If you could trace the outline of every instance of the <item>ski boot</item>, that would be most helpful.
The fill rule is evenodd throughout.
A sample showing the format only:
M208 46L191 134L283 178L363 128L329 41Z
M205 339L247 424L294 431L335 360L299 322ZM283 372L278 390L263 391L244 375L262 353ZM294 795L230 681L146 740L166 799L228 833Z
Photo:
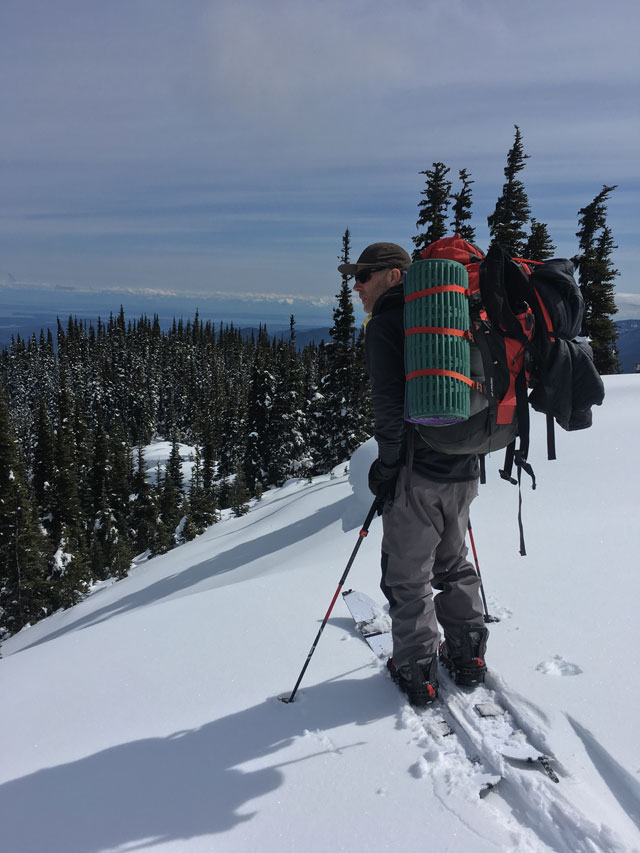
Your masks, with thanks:
M489 630L481 626L469 628L458 643L448 636L440 645L438 654L440 661L450 672L456 684L464 686L474 686L484 682L487 670L484 658Z
M409 663L396 668L392 658L387 659L387 667L392 679L408 697L410 703L416 707L424 707L436 700L438 687L437 672L437 655L419 660L412 659Z

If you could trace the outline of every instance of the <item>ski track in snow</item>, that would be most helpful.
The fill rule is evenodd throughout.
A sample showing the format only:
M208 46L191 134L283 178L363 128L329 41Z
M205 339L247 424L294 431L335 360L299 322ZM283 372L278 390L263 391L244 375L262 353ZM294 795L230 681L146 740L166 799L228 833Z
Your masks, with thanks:
M506 694L479 686L472 692L452 687L446 675L442 680L444 688L443 695L447 704L457 712L457 717L468 723L468 730L482 756L492 761L496 770L504 778L496 792L505 801L521 825L536 834L541 842L554 850L570 850L576 853L592 853L597 850L606 853L624 853L630 849L613 829L605 825L598 825L564 795L561 786L567 775L560 763L553 767L562 778L559 785L543 775L541 769L508 759L496 754L490 741L477 734L476 722L472 705L466 699L471 692L473 704L483 701L493 701L493 692L503 706L509 706L517 713L517 705L504 699ZM529 741L535 741L539 731L523 731Z
M594 822L581 807L566 797L559 786L570 777L561 763L553 761L553 769L561 778L560 784L546 776L541 765L528 763L501 755L496 744L507 740L517 752L519 745L540 744L537 754L552 755L544 733L551 720L535 703L513 694L497 675L489 675L486 683L472 690L456 687L448 673L440 666L440 701L417 711L404 698L396 720L396 728L408 732L411 742L421 754L408 770L417 780L429 780L438 801L470 830L474 830L467 811L475 808L488 773L500 779L485 796L496 818L510 833L516 850L523 851L549 850L582 853L627 853L630 848L610 826ZM569 718L571 724L586 745L596 765L621 806L636 824L640 824L640 785L604 751L594 738L575 721ZM485 719L483 731L479 729L475 705L498 703L506 714ZM372 612L372 618L367 617L367 629L389 630L388 614ZM455 730L461 725L467 739L448 734L446 721L448 712L453 712ZM378 658L379 673L389 678L386 667Z

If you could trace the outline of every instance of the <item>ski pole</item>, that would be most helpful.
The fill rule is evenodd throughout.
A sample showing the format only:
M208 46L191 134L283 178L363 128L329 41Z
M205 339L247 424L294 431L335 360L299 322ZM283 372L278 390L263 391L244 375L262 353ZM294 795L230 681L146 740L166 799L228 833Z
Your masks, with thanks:
M500 621L498 617L493 616L489 614L484 589L475 543L470 519L469 517L467 525L471 544L476 568L477 575L480 580L480 591L484 609L484 622L487 623L496 622Z
M340 592L344 584L363 540L368 534L369 528L378 508L378 498L376 497L365 519L356 544L350 557L328 609L313 643L294 687L289 697L280 697L282 702L289 703L293 702L294 698L314 652Z

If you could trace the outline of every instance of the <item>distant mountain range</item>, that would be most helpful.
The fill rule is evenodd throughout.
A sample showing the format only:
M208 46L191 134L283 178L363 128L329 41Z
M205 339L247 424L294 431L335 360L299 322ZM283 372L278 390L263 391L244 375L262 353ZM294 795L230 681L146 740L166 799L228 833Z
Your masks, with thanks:
M619 358L621 363L622 373L634 373L636 365L640 365L640 320L631 319L633 320L621 320L616 323L619 332L618 345Z
M635 373L635 366L640 363L640 320L622 320L616 322L619 334L618 343L619 357L623 373ZM329 340L329 327L296 330L296 341L298 348L302 348L308 343L312 341L317 345L323 339L326 344ZM277 334L286 337L289 332L274 332ZM252 330L242 329L246 333Z

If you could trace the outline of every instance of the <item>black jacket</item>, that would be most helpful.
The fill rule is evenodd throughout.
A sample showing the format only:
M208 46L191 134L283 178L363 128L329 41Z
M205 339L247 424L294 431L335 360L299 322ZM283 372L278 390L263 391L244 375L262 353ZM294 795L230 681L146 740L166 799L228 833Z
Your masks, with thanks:
M462 482L476 479L479 475L479 464L477 455L452 455L436 452L425 443L412 425L404 420L405 389L404 334L404 305L403 286L399 284L382 294L374 305L371 318L366 328L365 343L365 355L368 373L371 382L374 417L374 434L378 445L380 461L388 465L393 465L400 460L406 461L408 439L413 438L413 469L434 480Z

